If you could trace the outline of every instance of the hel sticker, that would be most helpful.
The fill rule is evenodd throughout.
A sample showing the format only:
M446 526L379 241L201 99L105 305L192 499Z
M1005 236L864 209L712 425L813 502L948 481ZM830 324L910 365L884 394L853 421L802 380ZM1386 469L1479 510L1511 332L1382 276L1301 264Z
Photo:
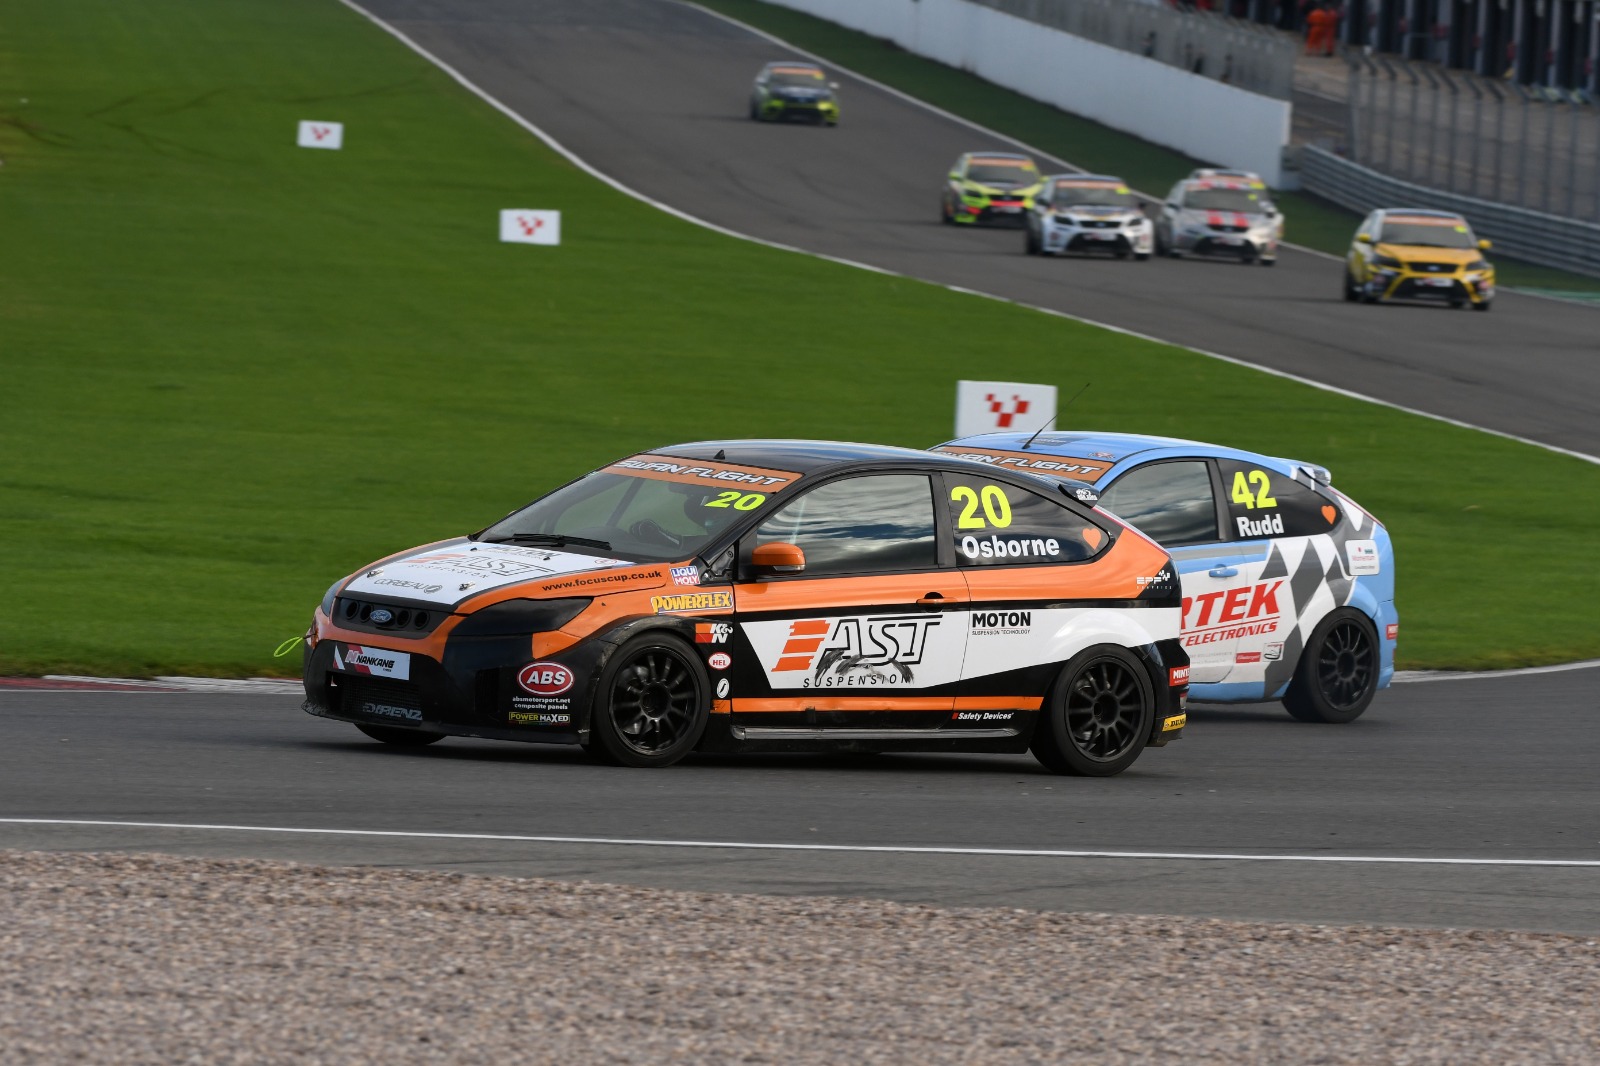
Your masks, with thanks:
M1166 718L1163 723L1162 730L1164 732L1173 731L1181 729L1186 725L1186 714L1181 714L1177 716Z
M691 593L655 596L651 596L651 606L657 613L706 610L731 610L733 606L732 595L728 590L711 592Z
M370 676L391 678L399 680L409 680L409 654L385 649L347 645L334 644L334 669L339 671Z
M1380 574L1381 566L1377 545L1374 540L1355 540L1345 543L1350 576L1364 576Z
M724 652L716 652L709 656L707 660L708 665L713 669L721 671L726 670L731 666L732 661L730 656Z

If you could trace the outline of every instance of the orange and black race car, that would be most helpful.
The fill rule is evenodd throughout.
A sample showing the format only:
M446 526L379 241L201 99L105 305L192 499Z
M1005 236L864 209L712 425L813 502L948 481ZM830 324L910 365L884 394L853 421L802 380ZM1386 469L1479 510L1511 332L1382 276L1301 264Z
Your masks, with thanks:
M1053 771L1107 777L1131 765L1143 748L1176 739L1184 726L1189 660L1180 643L1181 601L1176 571L1165 549L1094 506L1092 489L948 456L881 446L807 441L727 441L680 445L622 459L567 484L469 537L432 544L380 560L328 589L305 641L306 711L350 723L383 743L419 745L450 735L582 745L601 759L633 766L668 765L694 750L1028 751Z

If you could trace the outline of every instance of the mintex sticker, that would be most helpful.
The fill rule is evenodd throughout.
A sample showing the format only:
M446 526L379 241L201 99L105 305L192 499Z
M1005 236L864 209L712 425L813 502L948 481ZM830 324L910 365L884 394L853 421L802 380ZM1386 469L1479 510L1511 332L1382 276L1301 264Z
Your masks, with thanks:
M1377 545L1374 540L1353 540L1346 542L1346 548L1350 575L1355 576L1377 575L1380 571L1380 563Z
M403 680L409 680L409 654L385 649L346 644L335 644L333 658L335 669L342 672Z

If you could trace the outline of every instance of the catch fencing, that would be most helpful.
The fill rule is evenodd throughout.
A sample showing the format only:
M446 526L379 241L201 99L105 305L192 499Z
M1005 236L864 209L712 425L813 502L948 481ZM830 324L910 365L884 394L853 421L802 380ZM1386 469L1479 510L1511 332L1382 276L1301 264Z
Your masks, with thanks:
M1582 91L1533 88L1420 63L1349 53L1349 123L1345 144L1351 161L1405 182L1467 198L1577 220L1600 221L1600 108Z
M1306 189L1361 214L1380 207L1418 207L1457 212L1467 218L1478 236L1493 240L1496 251L1524 260L1600 277L1600 225L1427 187L1390 176L1319 147L1308 145L1300 150L1301 179Z
M1234 19L1215 13L1202 13L1139 0L969 0L975 4L1062 31L1084 39L1134 53L1251 91L1282 100L1291 98L1298 39L1251 21Z

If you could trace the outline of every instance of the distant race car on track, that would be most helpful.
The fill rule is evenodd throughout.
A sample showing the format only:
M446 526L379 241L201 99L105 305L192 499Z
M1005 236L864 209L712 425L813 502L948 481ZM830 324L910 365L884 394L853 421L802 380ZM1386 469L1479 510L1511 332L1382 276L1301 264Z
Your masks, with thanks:
M777 61L766 64L755 79L749 103L749 118L762 121L779 121L787 119L799 119L833 126L839 122L839 105L836 97L837 83L829 82L821 68L806 62Z
M1372 303L1393 298L1444 301L1452 307L1471 306L1475 311L1488 312L1495 294L1495 269L1481 254L1492 246L1489 241L1476 239L1465 219L1457 214L1419 209L1384 209L1371 212L1358 228L1346 261L1343 291L1345 300Z
M1329 472L1315 465L1184 440L1108 433L1045 432L1024 449L1028 434L1000 433L965 438L935 449L993 466L1090 482L1099 493L1099 506L1153 537L1171 552L1180 574L1183 592L1183 641L1191 659L1191 698L1202 701L1255 702L1281 699L1293 717L1309 722L1348 722L1359 716L1392 678L1399 619L1394 604L1395 572L1391 538L1378 520L1332 486Z
M961 155L948 173L941 201L941 219L947 223L972 224L998 221L1022 225L1025 213L1032 208L1034 196L1041 187L1043 179L1033 161L1025 155L997 152L974 152Z
M1121 258L1149 259L1153 248L1153 227L1135 196L1119 177L1069 174L1047 178L1026 215L1027 233L1025 247L1028 254L1105 253Z
M1158 253L1176 258L1186 255L1227 257L1268 266L1274 265L1283 231L1283 217L1270 200L1264 184L1253 176L1237 177L1219 175L1182 180L1169 193L1157 219L1155 239Z
M624 458L569 483L475 534L400 552L333 584L316 611L305 643L304 680L308 713L351 723L383 743L420 746L450 735L581 745L600 758L632 766L669 765L693 750L1030 751L1053 772L1109 777L1182 733L1189 662L1180 642L1180 594L1172 559L1158 544L1094 508L1054 479L910 449L809 441L725 441L674 446Z

